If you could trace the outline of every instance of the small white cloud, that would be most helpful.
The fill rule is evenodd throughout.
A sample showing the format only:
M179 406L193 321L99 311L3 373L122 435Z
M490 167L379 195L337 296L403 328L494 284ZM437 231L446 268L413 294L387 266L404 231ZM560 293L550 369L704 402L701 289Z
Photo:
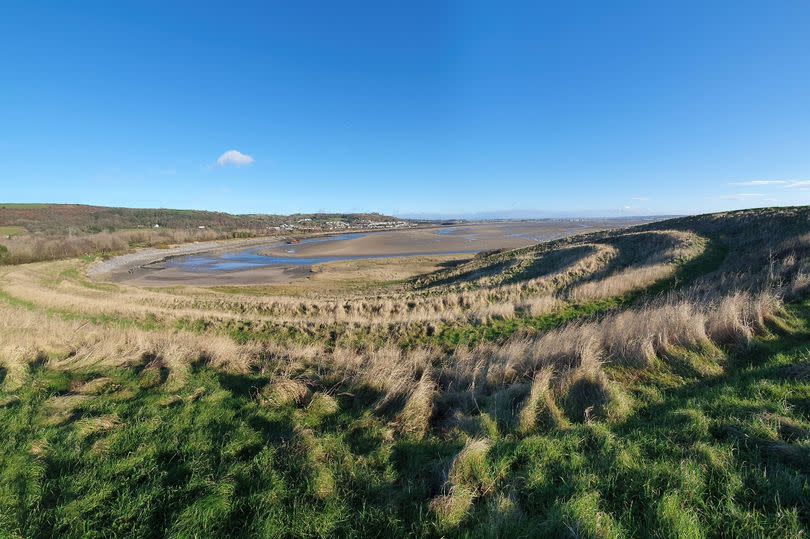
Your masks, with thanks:
M776 185L782 185L790 183L784 180L750 180L752 181L736 182L731 182L727 185L744 186L753 186Z
M637 196L636 197L632 197L631 200L645 202L645 201L649 201L649 197Z
M806 189L810 188L810 180L801 180L797 181L794 181L787 185L787 188L791 188Z
M255 160L250 155L244 154L236 150L230 150L223 153L217 160L216 164L221 167L230 166L244 166L252 164Z

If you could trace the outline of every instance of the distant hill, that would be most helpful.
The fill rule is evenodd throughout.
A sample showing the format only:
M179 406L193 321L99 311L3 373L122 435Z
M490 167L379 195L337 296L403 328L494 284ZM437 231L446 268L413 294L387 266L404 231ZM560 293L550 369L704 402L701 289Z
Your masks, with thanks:
M69 204L24 204L0 203L0 227L21 227L33 234L49 234L114 232L120 230L157 227L179 229L196 229L202 227L219 231L228 231L242 229L265 229L285 225L303 228L340 228L343 222L349 228L361 228L365 225L386 222L406 222L402 219L374 213L328 214L297 214L288 216L263 214L234 215L226 213L195 210L122 208Z

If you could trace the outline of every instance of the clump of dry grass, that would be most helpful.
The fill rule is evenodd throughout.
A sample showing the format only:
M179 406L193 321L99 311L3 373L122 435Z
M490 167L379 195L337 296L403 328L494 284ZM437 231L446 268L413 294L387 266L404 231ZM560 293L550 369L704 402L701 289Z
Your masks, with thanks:
M549 313L562 306L564 302L556 297L548 295L549 296L539 296L527 299L520 303L517 308L531 316L537 317Z
M396 422L398 431L402 434L417 439L422 439L428 432L434 409L434 401L437 390L437 386L429 370L425 370L410 394L402 410L399 414Z
M41 358L41 353L33 346L24 342L3 342L6 338L0 341L0 368L4 369L5 375L3 381L3 388L7 391L14 391L18 389L25 383L29 376L29 364ZM1 340L3 333L0 333Z
M599 324L599 331L604 349L609 357L614 361L633 366L646 366L651 364L659 354L665 354L677 346L696 349L707 349L712 347L712 343L707 333L707 321L706 314L697 308L694 303L687 301L666 303L662 305L645 307L639 310L629 310L607 318Z
M315 417L319 418L329 416L335 414L340 408L338 401L333 397L327 393L317 392L313 394L307 407L307 412Z
M259 402L263 405L281 407L291 405L300 405L305 403L310 397L312 393L309 387L304 381L283 377L273 381L264 388L259 395Z
M76 422L75 427L77 434L80 439L85 439L99 434L106 433L116 428L121 424L121 420L116 415L106 415L101 417L83 418Z
M502 388L523 383L531 383L527 397L517 419L518 429L526 432L542 426L564 427L567 420L582 421L599 418L618 419L627 412L626 397L612 384L603 367L605 362L635 368L646 368L658 360L681 355L685 349L717 357L717 344L726 344L730 335L734 343L765 331L767 322L777 316L781 308L779 299L772 294L764 292L757 295L738 294L703 304L691 298L673 298L658 305L617 313L591 323L575 323L534 338L516 336L502 345L483 344L471 349L460 347L439 373L441 387L452 387L456 395L468 394L473 409L486 395L493 395ZM464 406L462 398L440 399L444 406Z
M796 272L789 285L787 294L790 298L797 299L806 296L810 290L810 273L806 273L805 271Z
M532 382L530 392L519 414L518 423L518 430L525 434L536 430L542 426L553 428L565 427L566 419L556 403L553 395L552 384L554 372L553 367L545 366L536 373Z
M182 385L186 372L194 362L203 362L215 367L245 373L254 365L261 350L254 345L240 345L224 336L190 334L186 332L165 330L149 331L131 328L125 329L47 315L43 313L0 306L0 363L7 372L4 383L8 390L17 387L25 381L30 363L47 359L50 367L58 369L76 369L98 367L132 366L142 364L145 358L154 358L170 370L170 379L176 385Z
M528 338L524 336L517 336L500 345L485 343L471 349L461 347L454 353L452 362L443 370L442 375L446 385L452 385L458 389L465 388L477 394L487 394L491 389L505 386L513 383L527 381L537 370L545 365L558 370L566 370L579 365L597 363L601 354L599 336L596 332L598 326L592 325L572 324L558 330L550 331L537 338Z
M399 424L407 430L415 429L413 433L418 431L419 417L425 413L433 391L432 373L430 367L435 358L435 351L427 349L417 349L407 352L393 346L389 345L380 349L358 355L349 350L340 350L337 355L342 358L342 365L352 365L352 371L345 371L347 378L353 380L353 384L371 389L382 395L375 406L376 410L383 413L393 413L400 412Z
M446 493L435 498L431 503L431 508L436 514L442 524L446 526L457 526L467 514L475 499L490 492L494 488L495 479L489 469L487 462L487 455L492 443L486 439L475 439L469 441L461 451L453 459L450 464L445 485Z
M675 267L671 264L656 264L652 265L626 269L599 280L587 282L579 285L570 290L568 294L568 299L581 303L600 300L618 296L647 287L656 282L674 275Z
M453 488L447 493L436 497L431 501L430 506L431 510L435 513L442 527L450 528L458 526L467 515L475 500L475 494L468 489L461 487L459 488Z
M768 322L774 319L781 310L781 300L772 293L764 292L754 297L746 293L738 292L727 296L714 303L712 309L707 317L707 334L716 342L723 344L738 344L747 345L755 334L765 332Z
M70 388L72 392L84 395L97 395L106 391L112 384L112 379L108 377L98 377Z

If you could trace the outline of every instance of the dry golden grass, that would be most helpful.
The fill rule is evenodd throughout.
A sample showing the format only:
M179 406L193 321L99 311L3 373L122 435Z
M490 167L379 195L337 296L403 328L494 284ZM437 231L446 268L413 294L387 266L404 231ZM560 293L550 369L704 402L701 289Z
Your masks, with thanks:
M299 405L306 402L311 396L311 390L305 382L288 378L282 377L275 380L263 389L259 397L259 401L263 404L274 406L284 406L290 404L294 404Z
M641 267L625 269L618 273L602 279L581 284L573 288L568 294L569 299L581 303L610 298L644 288L658 281L674 275L675 267L671 264L656 264Z
M619 295L648 285L673 273L675 262L699 255L703 244L696 236L678 232L659 232L619 236L619 248L606 244L584 244L566 248L553 256L540 256L533 250L521 250L514 256L520 261L509 275L519 278L537 263L544 268L541 275L512 282L504 275L490 277L490 284L482 281L475 290L456 286L422 290L394 289L389 291L377 290L358 295L353 286L340 297L255 296L204 289L166 289L150 290L128 285L97 285L80 276L85 267L75 261L36 264L0 269L0 290L17 299L32 303L44 309L95 316L142 319L147 317L166 323L182 319L216 323L243 320L260 321L299 326L315 324L321 327L337 324L364 326L506 319L525 313L538 317L560 307L565 300L586 301ZM617 258L631 265L618 274L606 276L591 282L581 282L608 269ZM645 258L636 261L637 252L622 255L622 245L636 240L645 242ZM462 283L475 283L475 279L465 278ZM556 295L572 287L562 298Z
M518 420L518 431L524 433L529 433L541 426L560 428L564 426L565 420L554 399L551 386L555 370L549 366L544 366L534 376L529 395L526 399L520 412Z
M212 230L188 229L171 229L166 228L158 230L149 229L139 230L124 230L81 235L59 235L45 236L24 234L2 242L9 251L3 262L10 264L19 264L47 260L65 259L90 254L106 254L124 251L133 246L165 246L171 244L208 241L239 236L243 237L266 235L267 230L242 230L217 232Z
M428 433L434 408L434 401L437 390L437 386L429 370L425 370L408 397L404 406L397 418L397 429L403 435L417 439L421 439Z
M377 407L381 411L392 410L399 433L419 438L428 431L437 402L450 402L440 396L444 390L468 392L473 400L519 383L531 388L518 420L521 430L544 425L563 426L566 420L582 421L609 411L622 397L613 391L603 369L604 362L642 368L679 349L708 350L719 344L744 344L765 330L768 322L779 312L780 302L774 294L737 292L705 302L685 297L612 314L598 321L571 324L535 337L517 336L501 344L483 344L471 349L459 348L448 358L430 349L417 348L406 352L394 345L363 351L341 348L328 352L317 346L281 346L269 344L238 344L225 336L164 329L151 330L94 323L90 320L66 318L39 310L0 304L0 360L5 371L4 387L11 391L25 382L30 364L45 361L50 368L129 367L148 363L166 369L168 389L182 386L190 368L197 362L240 373L258 369L280 376L263 391L261 399L271 404L298 403L332 414L336 401L326 393L311 396L304 376L328 384L370 388L382 395ZM90 395L103 390L105 382L101 378L76 389L75 393ZM103 296L109 292L92 289L85 295L73 297ZM40 284L43 296L48 286Z
M510 339L442 352L416 344L404 350L397 338L399 327L439 323L472 324L524 315L540 316L570 304L609 298L639 290L673 275L678 265L704 254L707 240L692 232L662 230L608 234L480 257L402 288L335 297L258 296L197 288L149 290L132 286L94 283L82 276L83 264L74 260L0 268L0 362L5 390L13 391L25 383L33 365L69 370L114 367L144 367L142 383L150 386L165 383L169 393L183 386L192 367L199 363L237 373L258 372L272 380L256 397L265 406L295 405L316 415L332 415L340 404L329 392L312 392L311 388L367 389L379 395L375 410L390 417L392 428L402 435L419 439L428 433L435 419L470 413L484 398L498 394L520 404L514 420L523 432L544 428L565 428L567 422L622 415L622 395L611 382L608 366L642 370L659 361L675 360L690 351L717 352L720 345L743 346L764 331L781 310L781 293L799 293L807 284L810 243L806 234L789 240L772 241L778 258L744 274L739 260L730 258L716 275L706 277L678 295L651 301L589 321L574 321L556 329L535 334L518 333ZM388 328L390 341L359 346L252 341L242 345L218 330L225 323L267 321L313 332L321 328ZM99 378L72 389L72 397L90 397L104 391L109 380ZM183 320L202 321L214 328L200 333L179 329ZM54 421L67 420L72 408L54 402ZM767 237L755 236L761 252Z
M665 360L678 350L716 351L716 344L745 344L753 335L765 332L767 323L779 314L781 305L777 298L767 292L756 295L737 293L706 304L701 304L687 298L610 315L597 322L573 324L545 333L537 338L516 337L499 346L484 344L472 349L459 348L438 376L442 386L468 392L474 400L515 384L531 383L531 388L518 418L518 428L528 431L539 426L564 427L567 420L586 421L595 417L618 417L624 414L624 397L610 381L604 369L605 364L645 368L657 360Z
M246 373L255 362L259 349L254 345L240 345L225 336L202 335L170 330L148 331L137 329L125 329L94 324L87 321L65 319L40 312L14 308L0 304L0 365L7 370L4 383L7 389L13 390L25 381L30 364L40 361L47 361L49 367L72 370L93 367L128 367L142 364L152 358L170 370L172 380L182 383L183 375L193 362L203 362L221 368Z

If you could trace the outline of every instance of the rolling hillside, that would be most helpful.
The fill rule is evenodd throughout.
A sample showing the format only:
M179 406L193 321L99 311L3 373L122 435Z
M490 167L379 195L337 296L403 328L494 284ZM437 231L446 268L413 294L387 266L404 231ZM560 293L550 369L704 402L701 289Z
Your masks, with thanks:
M226 213L194 210L118 208L67 204L18 204L0 203L0 226L21 227L30 233L55 234L66 234L69 230L75 233L94 233L159 226L178 229L193 229L202 226L215 230L230 231L241 229L264 229L287 223L300 223L304 220L311 227L324 227L327 222L340 221L359 227L369 222L394 221L399 219L378 214L298 214L289 216L252 214L248 215L234 215Z
M750 210L682 218L625 229L577 236L522 249L481 254L406 281L307 297L249 287L152 289L93 281L85 276L87 262L74 259L0 268L0 423L9 440L0 449L0 532L9 536L148 536L307 537L403 535L430 537L806 537L810 518L810 207Z

